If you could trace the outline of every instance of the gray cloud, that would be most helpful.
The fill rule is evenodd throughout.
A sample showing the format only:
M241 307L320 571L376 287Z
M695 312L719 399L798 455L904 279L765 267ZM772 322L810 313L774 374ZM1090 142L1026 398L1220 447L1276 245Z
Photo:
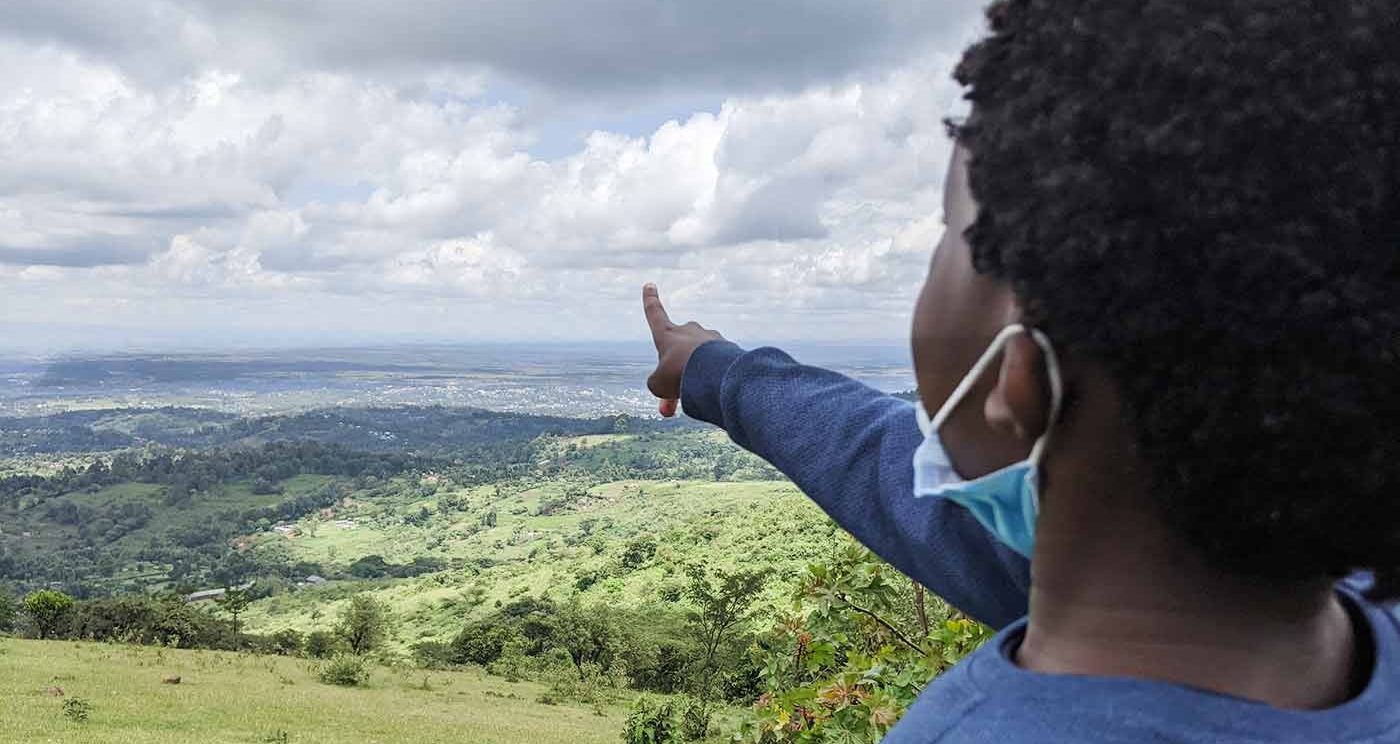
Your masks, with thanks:
M41 247L35 246L11 245L0 243L0 263L21 266L43 266L73 268L90 268L102 266L126 266L143 264L160 249L158 242L150 237L112 236L88 236Z
M685 90L692 96L696 88L734 92L797 88L890 63L932 43L948 42L964 33L978 4L962 0L597 0L423 0L390 4L377 0L255 0L234 3L214 0L180 4L167 0L8 0L0 9L0 33L26 39L58 42L116 61L134 77L175 73L210 66L267 67L420 73L437 66L483 70L567 97L610 92Z

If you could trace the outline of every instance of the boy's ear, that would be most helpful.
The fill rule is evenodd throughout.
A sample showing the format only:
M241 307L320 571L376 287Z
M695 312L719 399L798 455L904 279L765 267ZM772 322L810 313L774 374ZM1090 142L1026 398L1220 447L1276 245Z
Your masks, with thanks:
M1020 334L1010 340L1005 347L996 383L985 402L984 415L992 428L1030 444L1043 435L1048 425L1052 404L1052 397L1048 379L1044 352L1028 334Z

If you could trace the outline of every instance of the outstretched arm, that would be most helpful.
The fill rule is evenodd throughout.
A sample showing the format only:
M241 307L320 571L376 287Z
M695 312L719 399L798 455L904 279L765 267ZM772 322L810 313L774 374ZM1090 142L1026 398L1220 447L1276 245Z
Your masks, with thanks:
M778 349L744 350L696 324L676 326L667 317L653 286L643 296L661 360L648 385L663 400L662 413L675 412L674 400L681 399L686 415L723 427L736 443L765 459L789 477L835 521L887 561L973 617L995 627L1002 627L1027 613L1028 561L996 541L967 511L945 499L915 499L912 493L912 454L922 440L913 406L834 372L800 364Z

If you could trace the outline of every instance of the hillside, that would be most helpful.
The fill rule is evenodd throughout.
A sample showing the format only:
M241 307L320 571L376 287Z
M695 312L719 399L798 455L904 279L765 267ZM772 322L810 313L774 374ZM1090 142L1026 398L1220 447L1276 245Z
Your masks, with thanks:
M144 736L148 724L213 742L232 731L239 741L283 741L279 729L258 734L223 701L230 695L269 720L290 720L345 738L343 723L370 731L412 732L368 741L433 740L444 725L475 733L466 741L612 741L621 727L617 704L642 692L664 696L651 713L693 723L693 739L781 730L797 715L811 733L829 729L853 741L877 741L926 681L991 635L856 545L782 475L714 430L642 424L623 418L553 425L547 418L408 408L394 412L337 411L277 418L283 431L325 436L237 439L228 445L173 448L150 443L112 451L34 454L6 459L0 474L0 623L24 635L209 649L187 657L108 646L53 644L31 652L86 671L71 679L145 679L141 671L187 658L199 679L226 666L243 670L251 685L190 702L226 719L191 722L165 703L157 716L140 706L178 694L165 688L112 699L109 731L91 741L178 741ZM482 437L478 446L412 448L379 428L380 450L356 449L312 422L368 421L461 423L446 439ZM389 667L366 692L301 687L318 665L341 654ZM96 427L149 434L186 415L165 411L98 413L60 436L89 441ZM79 600L49 627L31 612L4 614L7 598L57 588ZM480 710L464 712L428 679L444 668L452 689L490 698ZM24 702L56 742L71 734L33 692ZM584 719L565 706L521 714L513 701L538 699L590 706ZM243 587L218 601L186 602L192 592ZM513 699L498 686L512 679L542 684ZM266 425L240 418L219 424L220 436ZM829 691L852 680L869 693L832 697ZM365 722L340 710L357 705L364 694ZM528 730L538 711L550 733ZM275 656L222 655L215 648Z
M413 422L476 421L483 431L529 424L517 437L500 434L472 454L420 455L358 452L315 440L199 450L138 450L84 457L40 471L0 481L0 578L32 587L53 581L81 595L202 589L257 581L259 600L247 616L250 631L321 628L348 595L366 591L389 603L401 620L396 645L449 638L467 621L520 597L581 598L629 608L674 604L685 565L765 569L771 573L766 603L777 604L806 565L831 554L841 542L833 525L784 478L713 431L682 428L667 432L615 433L570 434L569 429L596 427L596 422L572 421L561 433L550 419L432 409L386 412L340 411L317 414L334 423L369 415L407 429ZM194 413L166 411L85 413L86 431L168 429ZM305 433L306 415L279 418L281 427ZM224 431L250 429L249 419L221 423ZM324 585L306 585L311 576L329 579Z
M573 435L673 430L694 427L683 422L659 422L620 416L585 419L498 412L466 407L421 406L333 408L260 416L240 416L202 408L168 407L152 409L119 408L71 411L41 416L0 416L0 452L8 456L109 451L144 446L195 448L255 445L274 441L309 440L370 452L465 452L533 438L546 433Z
M348 529L314 516L299 523L296 537L263 536L257 549L286 555L288 559L348 572L373 557L395 566L426 558L462 568L413 578L330 584L272 597L255 604L248 616L249 627L263 633L288 628L307 631L321 627L351 593L368 592L387 602L404 621L398 641L448 640L463 624L521 596L564 598L577 593L586 602L600 601L614 607L633 608L676 603L686 564L771 571L766 603L777 606L809 563L830 556L843 542L830 522L786 481L717 482L693 481L616 481L583 488L566 481L554 481L496 495L495 486L437 493L423 500L404 500L395 495L354 498L350 507L336 509L334 519L354 522Z
M626 711L624 699L595 711L583 706L542 704L535 701L544 688L529 682L510 682L476 671L426 672L377 668L368 687L348 689L319 684L309 663L294 659L208 651L182 651L114 645L0 639L0 734L0 742L20 744L84 742L94 744L182 744L317 743L506 744L565 741L575 744L615 744ZM63 704L75 698L87 701L92 709L86 722L72 721L63 714ZM180 685L160 684L167 675L180 675ZM61 687L62 697L48 692Z

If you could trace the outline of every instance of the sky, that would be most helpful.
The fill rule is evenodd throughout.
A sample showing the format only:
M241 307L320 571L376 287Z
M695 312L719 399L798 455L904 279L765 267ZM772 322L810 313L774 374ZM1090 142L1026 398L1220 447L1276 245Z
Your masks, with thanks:
M0 15L0 349L37 352L421 342L625 340L645 334L638 299L643 282L656 281L677 320L693 319L740 339L901 340L941 224L941 186L951 148L942 120L964 109L951 67L980 29L980 3L945 0L460 0L248 0L5 0Z

